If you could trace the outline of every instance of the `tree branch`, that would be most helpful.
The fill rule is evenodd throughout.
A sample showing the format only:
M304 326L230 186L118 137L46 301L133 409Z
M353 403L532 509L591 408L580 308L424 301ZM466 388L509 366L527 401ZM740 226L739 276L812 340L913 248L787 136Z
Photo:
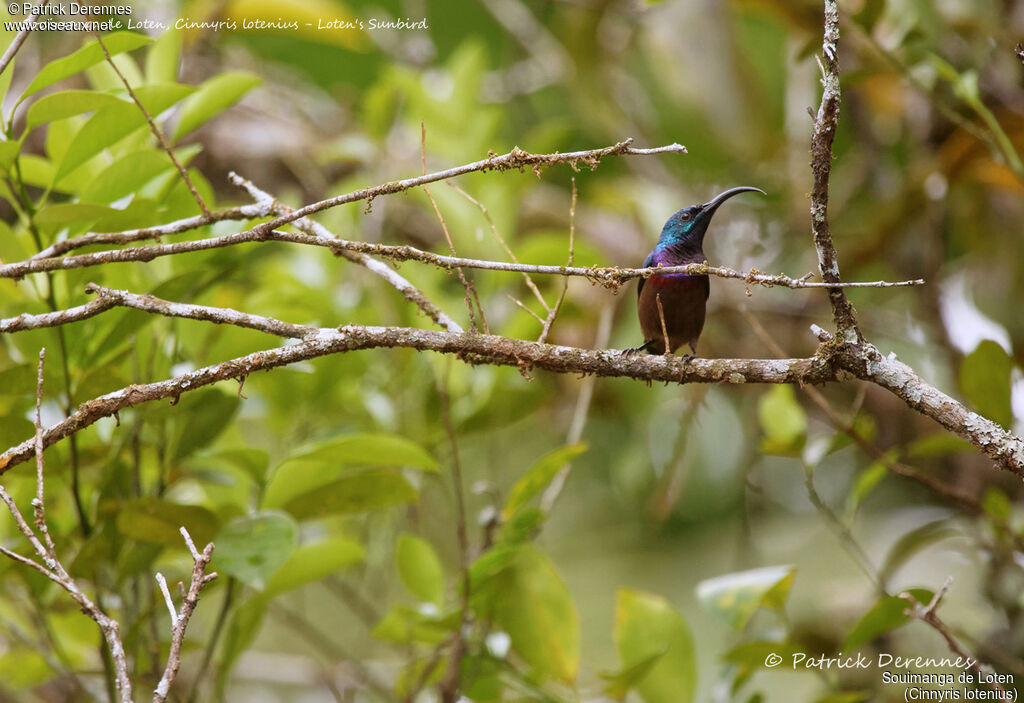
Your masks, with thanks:
M162 703L167 700L171 686L177 675L180 665L180 655L186 628L194 610L197 605L200 592L209 582L218 577L216 571L206 575L205 571L211 560L214 547L213 543L208 543L202 553L198 552L194 543L186 528L182 526L180 531L192 556L194 563L190 585L184 597L180 611L176 613L166 591L166 585L162 582L163 589L172 615L172 638L166 667L152 698L153 703Z
M660 274L683 273L710 275L743 281L748 284L769 287L779 286L795 289L860 287L883 288L923 285L925 280L849 282L834 281L820 282L807 280L811 274L796 279L783 274L775 275L764 274L754 269L744 272L705 263L665 267L634 268L539 265L483 260L437 254L406 245L389 245L316 236L302 232L260 229L260 225L250 230L217 237L164 244L149 245L57 258L31 258L21 262L0 265L0 278L20 278L30 273L90 267L112 263L147 262L160 257L223 248L245 243L275 241L328 248L340 255L349 252L378 256L396 261L418 261L451 271L460 267L496 271L565 276L579 276L613 288L631 279Z
M34 329L57 326L90 318L103 312L114 306L114 302L107 299L96 299L86 304L69 309L35 315L24 313L12 318L6 318L0 319L0 333L10 333Z
M199 228L216 222L228 220L250 220L268 216L272 213L268 203L259 202L255 204L214 211L208 214L188 217L158 226L134 229L111 233L90 233L69 239L58 241L34 254L29 260L54 258L72 250L92 245L103 244L123 244L150 239L158 239L163 236L175 234Z
M86 402L66 418L46 430L42 436L43 446L47 447L121 410L153 400L178 397L183 393L221 381L247 376L252 373L332 354L375 348L407 348L455 355L469 364L491 364L526 369L537 368L557 373L590 374L607 377L627 377L639 380L672 383L820 383L836 381L837 370L829 359L816 357L799 359L693 359L687 362L677 357L624 355L617 350L591 350L532 342L491 335L464 333L458 334L413 328L356 326L348 325L336 329L320 328L297 344L261 351L195 370L164 381L129 386ZM0 454L0 474L32 457L34 449L33 439L26 441ZM165 300L144 309L171 315L201 306L166 305ZM206 314L213 317L217 308L207 308ZM219 320L229 324L232 315Z
M811 225L814 243L818 257L819 271L824 282L832 285L840 281L839 265L830 230L828 218L829 181L832 158L832 147L840 114L840 97L838 46L839 40L839 14L836 0L825 0L823 48L823 61L819 60L822 76L823 94L814 124L811 143L813 182L811 194ZM856 312L840 286L833 285L827 289L837 329L844 340L851 343L862 342L863 337L857 324Z

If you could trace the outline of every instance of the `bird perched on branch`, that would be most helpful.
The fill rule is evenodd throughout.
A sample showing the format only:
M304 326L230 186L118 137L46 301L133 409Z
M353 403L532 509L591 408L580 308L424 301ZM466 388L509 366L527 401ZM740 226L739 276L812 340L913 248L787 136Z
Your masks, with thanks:
M624 354L645 351L657 354L665 353L666 337L670 354L684 344L689 345L692 354L685 354L686 359L696 356L696 344L704 325L706 304L709 293L709 280L706 275L681 273L653 274L649 279L638 278L638 312L644 343L637 347L625 350ZM723 202L738 194L751 191L766 194L761 189L750 187L736 187L725 191L706 203L684 208L673 214L665 223L656 246L643 263L643 267L674 266L703 263L707 261L702 248L704 238L713 215Z

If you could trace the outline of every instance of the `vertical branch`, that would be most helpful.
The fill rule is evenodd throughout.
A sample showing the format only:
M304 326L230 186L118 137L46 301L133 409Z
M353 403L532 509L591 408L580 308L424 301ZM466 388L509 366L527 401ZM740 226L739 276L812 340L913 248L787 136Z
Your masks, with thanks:
M209 218L211 214L204 201L192 182L186 170L178 160L165 137L148 111L137 97L128 81L117 67L98 33L96 37L107 61L125 87L130 97L142 113L160 147L167 153L175 167L178 171L204 216Z
M452 477L456 506L456 534L460 556L460 622L452 645L447 669L439 685L439 692L442 703L455 703L459 698L460 672L462 660L466 649L465 630L469 622L470 604L470 591L469 568L470 558L467 531L467 521L462 472L457 442L451 416L450 399L448 391L448 378L446 373L445 378L438 381L438 390L440 397L440 414L449 442L452 459Z
M47 557L52 560L56 560L56 549L49 532L45 517L44 467L43 456L43 429L41 421L41 409L44 377L45 347L40 350L37 377L36 401L34 421L35 427L35 434L34 441L37 473L36 496L32 502L35 526L43 538Z
M839 80L839 14L836 0L824 0L825 11L824 16L823 57L818 60L822 75L823 94L815 119L811 142L813 185L811 196L811 226L821 277L827 284L841 281L837 255L830 231L828 216L829 182L832 158L832 147L839 119L841 96ZM827 289L838 333L847 343L858 343L864 341L856 321L856 312L840 286Z
M180 655L186 628L198 601L200 591L204 586L217 577L216 571L206 575L205 571L211 559L214 548L214 543L207 544L202 553L198 551L186 528L182 526L180 530L194 562L190 585L184 596L180 612L175 610L163 576L158 573L157 578L172 619L172 635L166 668L153 695L152 703L165 703L169 694L171 685L176 678L180 665Z
M0 546L0 553L15 561L35 570L65 590L79 606L82 612L92 619L99 627L110 654L116 689L116 694L122 703L132 703L132 688L128 675L127 657L119 635L119 623L106 615L100 606L90 600L78 587L58 558L46 522L44 494L43 430L41 424L41 407L45 350L41 350L37 381L34 449L37 463L37 480L36 495L32 502L35 523L43 538L43 542L37 537L12 498L0 485L0 501L5 503L16 524L42 561L41 563Z

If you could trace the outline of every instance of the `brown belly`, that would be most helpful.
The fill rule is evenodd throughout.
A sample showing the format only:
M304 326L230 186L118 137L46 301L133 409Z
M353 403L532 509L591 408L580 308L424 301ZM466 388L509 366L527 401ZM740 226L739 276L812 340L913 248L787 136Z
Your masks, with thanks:
M694 351L705 321L706 302L709 294L709 282L706 276L667 275L663 276L653 276L645 282L638 299L639 320L644 338L651 353L664 353L664 336L658 304L659 297L664 316L670 352L674 352L685 343Z

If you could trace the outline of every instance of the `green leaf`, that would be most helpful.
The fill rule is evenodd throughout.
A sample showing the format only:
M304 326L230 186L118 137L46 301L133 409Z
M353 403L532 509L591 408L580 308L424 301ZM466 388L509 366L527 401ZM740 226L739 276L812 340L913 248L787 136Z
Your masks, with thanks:
M360 434L333 438L300 450L279 465L271 478L263 504L269 507L282 507L294 498L330 483L342 477L348 466L382 466L414 468L435 473L441 469L435 459L418 445L401 436L384 434Z
M441 605L444 595L444 573L440 560L430 543L414 535L404 534L398 540L396 551L396 561L399 574L404 585L412 594L421 600Z
M228 393L215 389L210 389L188 394L171 410L180 427L173 440L173 460L179 461L212 443L231 422L240 405L240 400L236 393Z
M960 387L966 398L980 414L1006 427L1011 427L1013 420L1011 404L1011 381L1012 361L1000 345L992 340L983 340L962 362L959 372Z
M503 630L510 636L512 646L539 677L546 678L552 677L572 683L578 671L580 638L578 614L568 590L549 559L530 544L516 544L499 550L500 558L489 557L486 568L477 567L476 573L479 583L474 589L473 606L480 617L491 620L496 628Z
M789 385L777 385L760 397L758 404L758 414L765 437L761 447L765 453L788 454L799 450L804 441L807 428L807 420L806 413L796 399L793 387Z
M865 0L860 11L855 14L853 18L867 33L870 33L884 12L886 0Z
M444 619L427 615L407 606L400 605L391 609L372 630L372 636L382 641L402 643L419 643L435 646L446 640L458 625L458 619Z
M125 154L96 175L79 195L82 202L92 202L109 203L132 194L138 194L141 188L158 176L175 168L166 153L150 148ZM193 145L175 154L184 165L197 153L200 147Z
M871 464L860 473L847 497L846 506L846 514L851 520L864 499L888 474L888 469L885 463L878 461ZM887 454L888 458L893 461L897 459L899 454L899 449L892 449Z
M105 149L120 141L133 131L146 125L145 117L137 105L132 102L120 102L98 109L78 132L64 155L56 176L57 181ZM173 83L141 86L135 90L136 96L154 119L165 110L193 92L194 87Z
M615 614L615 628L614 637L624 670L643 663L652 657L657 656L647 673L635 683L634 688L646 703L687 703L694 698L697 674L696 653L694 641L682 616L664 598L643 592L624 588L619 590Z
M235 662L252 645L259 633L267 612L268 600L260 594L249 599L234 609L225 631L224 643L217 673L217 688L219 693L216 697L217 700L224 700L223 692L230 678L230 674Z
M994 518L1003 522L1009 522L1012 516L1012 504L1006 493L997 487L990 487L984 495L982 502L982 506L985 512Z
M775 668L767 666L766 662L774 663L776 667L789 668L794 660L794 655L804 653L806 648L785 641L754 640L743 642L726 652L723 656L723 660L735 665L735 672L732 678L731 689L734 695L757 670Z
M175 82L178 78L180 54L181 50L181 33L179 29L171 28L163 33L148 50L145 61L145 78L148 83L169 82Z
M52 183L55 170L52 162L45 158L34 154L21 154L19 160L19 164L22 180L26 184L45 188Z
M348 468L341 477L327 484L289 500L283 508L299 519L309 519L334 514L356 513L387 508L416 501L419 496L418 492L398 470L383 468Z
M108 207L103 205L83 203L57 203L59 204L48 205L38 212L35 218L36 224L48 230L55 230L70 226L87 227L102 217L109 216L113 211Z
M707 609L725 619L734 630L741 631L753 615L760 608L779 610L783 608L796 571L794 566L772 566L752 570L728 574L700 582L697 587L697 595L699 600Z
M20 150L22 143L21 139L17 140L0 141L0 171L6 172L11 168Z
M911 619L904 611L910 606L907 601L899 597L886 595L880 598L868 612L863 615L850 631L844 640L841 651L848 653L905 624ZM920 602L926 604L930 602L934 594L930 591L923 589L908 589L910 593Z
M952 526L948 519L941 519L927 523L904 534L892 545L879 571L879 578L883 584L887 582L891 576L911 558L920 551L940 541L963 534L960 530Z
M517 511L510 519L502 524L500 537L503 543L513 543L530 541L538 534L546 518L546 514L538 507L527 507Z
M106 59L102 49L97 41L92 41L68 56L50 62L38 73L20 98L19 102L45 88ZM125 31L111 34L103 38L104 45L111 56L136 49L150 42L149 38L141 34Z
M124 100L108 93L86 90L67 90L42 97L29 107L26 117L26 130L30 130L42 124L66 118L71 116L95 111L108 106L118 104L125 104Z
M242 470L258 483L262 483L265 479L269 462L269 456L266 451L249 447L251 448L241 448L225 449L210 453L204 453L201 457L203 461L213 464L223 462Z
M508 520L525 506L529 500L546 488L561 468L587 450L586 444L575 444L554 450L543 457L525 474L516 482L511 491L503 511L503 519Z
M264 592L268 598L318 581L344 568L360 562L365 558L365 550L359 542L344 536L334 536L319 542L299 546L284 564L270 577Z
M216 547L214 558L217 569L225 571L246 585L263 592L271 578L290 558L295 548L298 530L296 523L287 515L277 512L264 512L234 520L222 528L214 540Z
M184 105L173 138L174 142L193 131L235 103L246 93L261 82L257 76L242 72L226 72L204 82L199 89Z
M118 512L116 522L118 531L135 540L175 547L184 547L184 540L178 529L183 526L188 530L196 545L201 548L213 539L218 527L218 518L208 510L199 506L174 503L155 497L143 497L125 503Z
M667 649L655 652L618 672L600 675L607 681L605 689L607 695L617 700L623 700L626 696L650 671L653 667L665 654Z

